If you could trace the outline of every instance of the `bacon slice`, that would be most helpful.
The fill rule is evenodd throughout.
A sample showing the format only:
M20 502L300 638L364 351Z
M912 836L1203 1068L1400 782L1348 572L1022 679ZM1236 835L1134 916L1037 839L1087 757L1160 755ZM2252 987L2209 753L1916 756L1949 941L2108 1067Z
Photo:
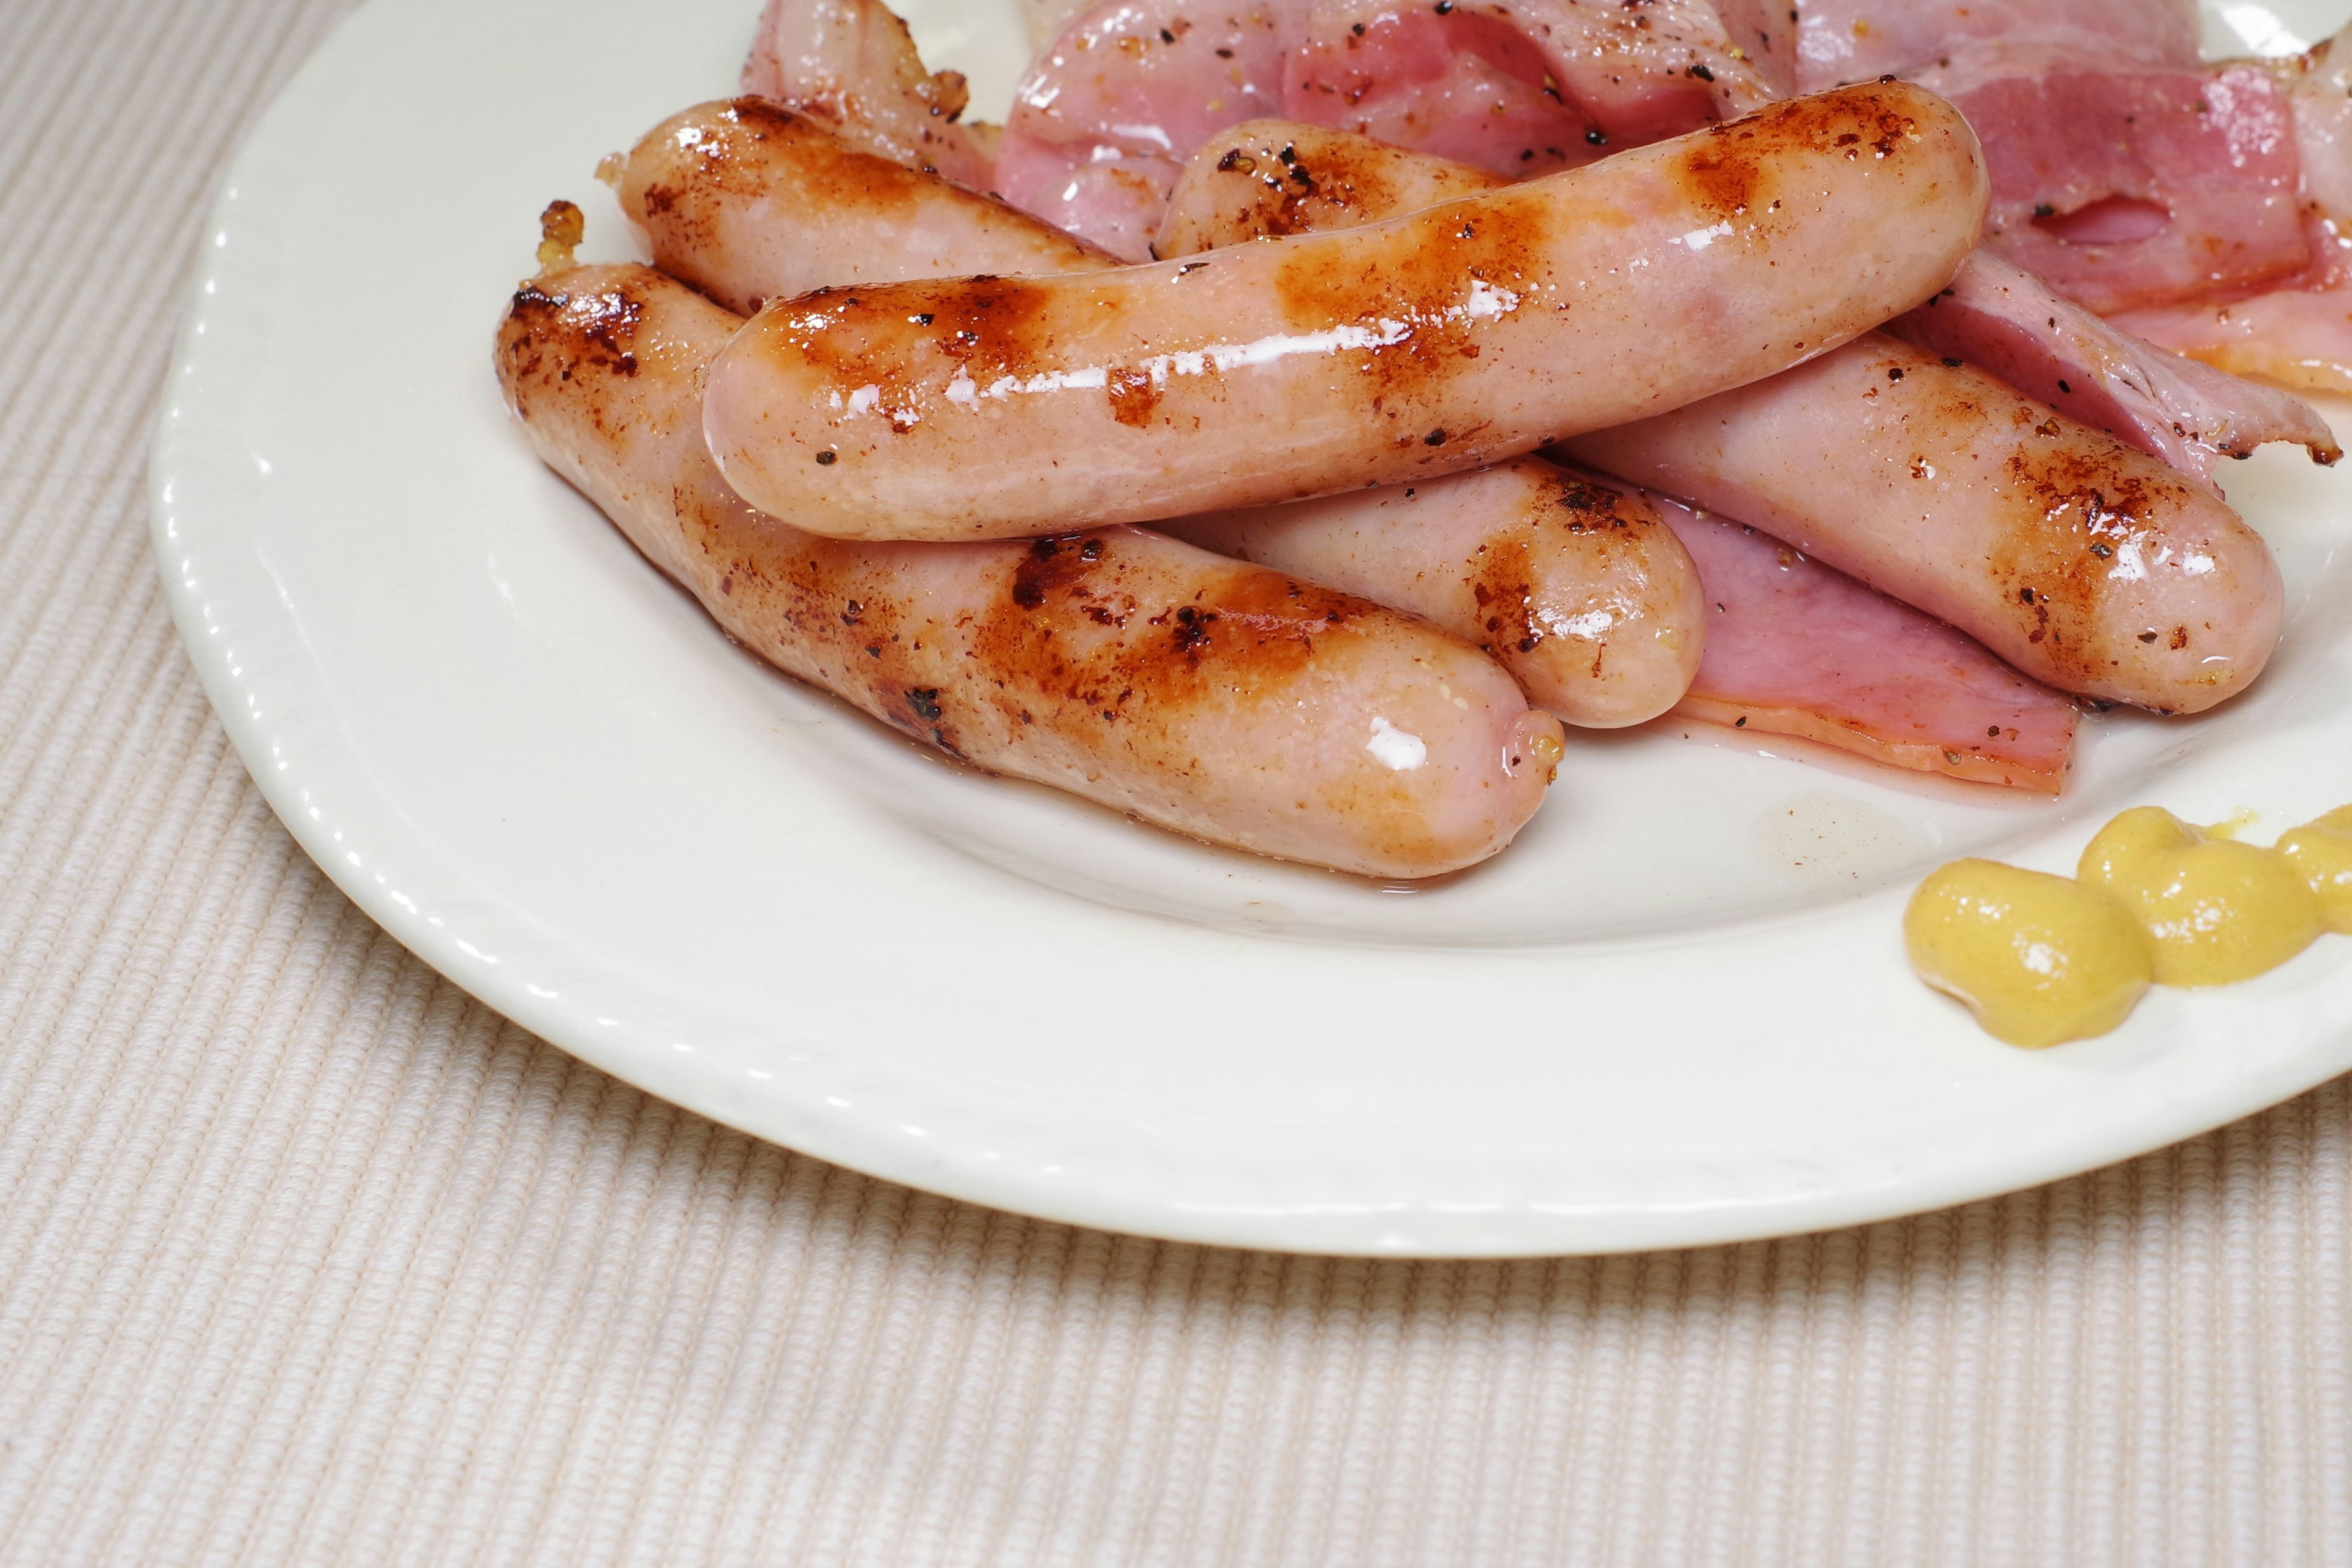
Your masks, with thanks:
M2352 27L2297 57L2267 63L2286 92L2299 151L2305 210L2315 260L2308 272L2289 286L2249 298L2196 301L2120 313L2116 326L2224 370L2313 390L2352 392Z
M1305 42L1308 0L1251 0L1207 8L1185 0L1102 0L1077 12L1036 58L1019 88L998 160L998 189L1006 200L1129 261L1146 260L1177 176L1194 148L1228 125L1281 112L1285 57Z
M1141 259L1183 161L1212 136L1244 121L1275 116L1363 132L1503 173L1544 174L1763 107L1794 81L1788 28L1774 0L1447 0L1442 6L1382 0L1252 0L1206 8L1194 0L1099 0L1070 19L1024 79L997 163L998 189L1010 201L1129 259Z
M1906 74L1955 100L1982 137L1992 173L1998 245L2012 258L2105 314L2123 333L2225 371L2311 390L2352 392L2352 27L2293 58L2206 67L2197 58L2195 10L2184 0L2017 0L1887 6L1883 0L1803 0L1799 83L1807 89L1883 70ZM2149 374L2165 417L2152 422L2116 377L2062 374L2069 386L2106 380L2121 407L2103 415L2057 391L2058 372L2037 377L2023 368L2040 359L2060 366L2083 352L2063 342L1984 362L2030 390L2195 472L2210 472L2199 444L2238 454L2269 426L2290 440L2312 426L2302 412L2273 410L2214 438L2207 383L2184 399L2163 385L2159 362L2126 347ZM2326 461L2334 443L2306 442ZM2180 441L2165 439L2168 423L2181 425ZM2062 313L2048 333L2065 339Z
M1525 31L1498 17L1457 8L1442 16L1424 7L1400 11L1391 6L1363 22L1314 37L1285 58L1284 101L1292 118L1349 131L1506 174L1538 174L1591 162L1605 154L1609 138L1597 118L1562 96L1543 53ZM1703 84L1685 77L1667 96L1663 116L1668 123L1704 123L1710 103Z
M877 0L767 0L742 74L742 89L806 114L858 148L911 167L930 170L975 189L988 190L993 184L991 158L972 129L957 123L969 96L960 72L927 73L905 23Z
M2104 312L2273 285L2308 268L2312 257L2297 199L2302 169L2284 93L2268 69L2242 64L2212 71L2050 71L2000 76L1951 94L1983 144L1994 195L1985 243L2094 310Z
M1748 731L1798 736L1898 767L2049 794L2060 792L2070 766L2078 711L2072 700L2020 675L1966 636L1756 531L1658 496L1649 496L1696 563L1709 611L1698 674L1675 713Z
M1795 90L1807 92L1890 73L1927 79L1931 73L2008 74L2034 57L2104 61L2115 67L2153 66L2194 68L2200 62L2195 0L1801 0Z
M1932 353L1965 360L2084 424L2098 427L2210 485L2222 458L2243 458L2263 443L2284 440L2305 445L2315 461L2331 465L2342 452L2326 422L2309 405L2289 393L2252 384L2145 342L2059 296L2040 279L1981 250L1972 257L1943 295L1888 326L1892 333ZM2352 322L2346 322L2347 347L2352 349Z
M1414 96L1416 82L1448 82L1471 59L1486 63L1508 87L1499 121L1529 111L1516 87L1523 83L1563 110L1562 120L1596 132L1592 146L1641 144L1751 111L1784 94L1753 56L1766 45L1735 40L1720 10L1707 0L1645 0L1636 6L1601 0L1454 0L1444 6L1400 5L1396 0L1314 0L1304 57L1295 67L1286 110L1293 118L1378 134L1381 121L1412 132L1412 118L1403 114L1363 115L1348 112L1347 93L1374 90L1389 100ZM1440 112L1423 117L1444 131L1445 144L1413 139L1402 143L1504 171L1523 161L1508 130L1486 135ZM1765 14L1750 3L1738 9L1745 20ZM1562 147L1566 160L1582 155Z
M2241 300L2177 305L2122 313L2113 319L2113 325L2167 349L2240 376L2258 376L2306 390L2352 394L2352 282L2338 262L2321 287L2276 290Z

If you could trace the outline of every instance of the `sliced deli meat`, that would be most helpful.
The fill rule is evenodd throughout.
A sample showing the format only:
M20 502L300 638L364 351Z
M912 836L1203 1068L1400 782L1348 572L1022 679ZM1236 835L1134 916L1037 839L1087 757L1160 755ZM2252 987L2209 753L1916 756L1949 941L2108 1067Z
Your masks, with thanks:
M998 189L1008 200L1128 260L1145 260L1181 163L1210 135L1239 121L1281 112L1285 58L1305 39L1306 0L1247 0L1203 5L1190 0L1106 0L1077 12L1039 53L1018 88L997 163Z
M958 123L969 96L961 73L926 71L904 21L877 0L767 0L742 74L742 89L809 114L864 150L984 190L993 180L989 152L971 129Z
M1284 114L1345 128L1395 144L1511 174L1538 174L1596 161L1611 140L1593 112L1563 92L1546 54L1524 28L1472 5L1456 6L1441 16L1427 6L1370 6L1368 22L1336 27L1328 25L1285 58ZM1663 134L1675 134L1714 118L1706 87L1686 76L1664 77L1664 99L1644 116Z
M1797 87L1807 91L1892 73L1932 81L1936 72L1979 75L2049 59L2191 68L2200 62L2195 0L1798 0Z
M2225 296L2123 311L2114 318L2116 326L2221 369L2314 390L2352 393L2352 28L2296 57L2266 63L2284 87L2290 104L2302 171L2305 211L2313 250L2311 268L2284 287L2246 297Z
M2105 431L2210 484L2222 458L2244 458L2263 443L2287 440L2305 446L2316 462L2334 463L2342 450L2318 412L2288 392L2250 382L2155 346L2056 295L2042 280L1980 250L1941 294L1888 326L1892 333L1931 352L1965 360L2081 422Z
M2061 790L2070 765L2078 712L2072 700L2024 678L1969 637L1756 530L1656 496L1652 501L1696 561L1706 605L1706 641L1696 675L1675 712L1758 734L1792 735L1904 768L2050 794Z
M1496 169L1539 160L1544 146L1454 123L1444 113L1401 113L1426 83L1445 83L1454 114L1475 117L1475 92L1457 87L1475 61L1492 77L1489 117L1501 121L1528 116L1539 100L1557 104L1570 122L1592 131L1591 147L1638 145L1751 111L1783 95L1793 73L1776 82L1758 57L1784 58L1771 41L1787 41L1787 28L1752 26L1737 37L1724 13L1707 0L1651 0L1633 7L1610 0L1454 0L1444 6L1397 5L1394 0L1313 0L1306 44L1291 66L1285 108L1289 117L1381 135L1382 124L1417 135L1434 126L1447 127L1437 141L1404 143ZM1740 20L1753 24L1771 14L1758 6L1739 6ZM1568 145L1559 153L1572 159L1591 154Z
M1452 0L1438 5L1380 0L1254 0L1207 5L1197 0L1102 0L1074 14L1038 55L1019 90L997 163L998 189L1010 200L1130 260L1140 259L1179 169L1207 139L1242 121L1276 116L1361 132L1517 176L1547 174L1751 111L1789 90L1795 79L1791 27L1782 8L1760 0L1646 0L1635 6L1605 0Z
M1993 195L1985 243L2092 310L2103 312L2267 287L2306 269L2312 258L2300 198L2301 164L2285 95L2269 70L2251 63L2213 71L2052 71L2000 76L1952 96L1983 143Z
M2241 300L2174 305L2122 312L2110 319L2114 325L2148 342L2238 376L2259 376L2308 391L2352 394L2352 273L2336 260L2315 285L2266 292Z

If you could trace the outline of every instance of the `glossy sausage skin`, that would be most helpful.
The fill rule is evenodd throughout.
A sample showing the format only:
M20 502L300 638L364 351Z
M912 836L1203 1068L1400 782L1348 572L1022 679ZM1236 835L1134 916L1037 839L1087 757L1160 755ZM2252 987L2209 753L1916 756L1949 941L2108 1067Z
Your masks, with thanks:
M2223 503L2153 457L2052 411L1980 371L1870 333L1808 364L1662 416L1587 434L1563 444L1578 459L1764 529L1865 583L1969 633L2021 670L2063 690L2168 711L2198 712L2243 689L2261 671L2280 633L2284 596L2268 549ZM1391 216L1440 182L1491 181L1483 171L1379 146L1349 134L1262 122L1258 144L1280 138L1316 195L1288 200L1204 159L1177 189L1170 229L1231 241L1251 238L1250 224L1360 225Z
M2066 691L2172 712L2199 712L2242 690L2263 669L2278 638L2284 609L2282 581L2264 542L2219 499L2155 458L2059 416L1990 376L1874 333L1770 382L1724 395L1664 416L1582 437L1567 446L1582 461L1748 522L1976 637L2022 672Z
M616 189L619 204L660 268L740 314L827 284L859 284L984 272L1005 274L1045 273L1115 267L1113 258L1028 215L939 177L856 149L818 123L763 99L748 97L700 105L668 119L642 138L625 161Z
M1289 500L1480 467L1582 431L1666 410L1776 372L1921 300L1947 280L1974 239L1986 195L1974 136L1943 100L1898 81L1838 89L1597 163L1347 232L1300 236L1110 274L919 282L828 289L766 307L712 364L704 407L708 446L730 483L752 503L838 537L982 539Z
M1012 543L850 545L809 535L750 509L720 481L699 440L695 379L737 326L737 318L649 268L572 268L525 284L515 296L497 334L496 364L508 402L539 454L601 506L647 557L691 591L727 631L785 670L833 691L919 742L1002 773L1046 783L1203 839L1366 875L1417 879L1472 865L1502 848L1541 802L1561 736L1489 658L1414 618L1138 530L1118 527Z
M1358 226L1507 184L1505 177L1468 164L1403 149L1360 134L1284 120L1257 120L1233 126L1204 143L1188 163L1174 188L1153 252L1161 259L1173 259L1251 240Z
M1389 486L1280 506L1195 515L1159 525L1181 539L1417 613L1499 659L1536 703L1574 726L1608 729L1639 723L1669 710L1684 696L1698 666L1706 621L1699 578L1686 551L1645 499L1538 458L1528 458L1413 485Z
M1696 667L1703 625L1696 571L1677 538L1638 500L1567 479L1556 466L1527 458L1422 482L1156 524L1164 532L1426 616L1499 658L1537 704L1573 725L1612 728L1656 716L1680 699ZM1038 243L1036 220L937 178L864 157L813 125L748 100L687 111L640 142L621 187L625 207L646 210L656 265L723 301L803 286L813 255L870 279L882 268L944 268L938 258L961 255L1003 269L1060 260L1070 271L1118 265L1065 241L1059 256ZM1307 131L1320 188L1335 195L1341 186L1318 137L1370 146L1362 139L1260 121L1284 139L1265 154L1269 167L1298 167L1292 130ZM1396 200L1399 182L1380 184L1379 198Z

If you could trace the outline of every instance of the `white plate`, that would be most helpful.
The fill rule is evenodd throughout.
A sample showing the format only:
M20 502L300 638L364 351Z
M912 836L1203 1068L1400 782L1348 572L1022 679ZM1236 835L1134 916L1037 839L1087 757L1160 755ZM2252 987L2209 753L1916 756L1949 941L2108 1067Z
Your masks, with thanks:
M2275 447L2228 477L2283 559L2295 605L2285 646L2254 695L2195 723L2116 715L2086 724L2078 783L2055 806L1652 732L1581 741L1539 819L1497 863L1415 892L1209 851L1060 796L945 765L740 653L524 447L498 405L488 351L506 290L530 268L537 211L560 195L589 210L592 254L622 254L627 238L592 167L670 110L730 91L757 2L378 0L304 68L235 163L208 235L152 465L156 544L177 618L223 721L281 818L343 889L403 942L487 1003L603 1068L721 1121L866 1172L1013 1210L1159 1236L1271 1247L1437 1256L1597 1251L1747 1238L1890 1216L2032 1184L2125 1157L2251 1112L2352 1067L2352 941L2329 939L2273 976L2216 994L2157 994L2112 1037L2036 1055L2000 1047L1906 973L1896 930L1907 889L1930 864L1969 851L2063 870L2107 813L2146 800L2207 820L2249 805L2273 829L2352 799L2352 481ZM1009 10L939 0L915 16L938 61L963 61L1000 103L1020 62Z

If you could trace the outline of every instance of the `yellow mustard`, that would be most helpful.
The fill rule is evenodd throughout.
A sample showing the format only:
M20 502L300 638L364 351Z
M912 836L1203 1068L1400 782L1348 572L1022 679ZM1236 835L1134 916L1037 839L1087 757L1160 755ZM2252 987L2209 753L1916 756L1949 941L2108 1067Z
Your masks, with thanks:
M2352 935L2352 805L2336 809L2280 837L2276 847L2300 871L2321 907L2329 931Z
M2324 930L2320 904L2294 864L2281 853L2216 837L2156 806L2126 810L2105 826L2084 850L2076 871L2081 882L2107 889L2122 900L2149 935L2158 984L2198 988L2228 984L2263 973L2302 952Z
M2150 984L2209 987L2251 977L2293 959L2327 929L2352 934L2352 805L2291 831L2269 850L2232 840L2237 821L2209 828L2189 825L2159 807L2139 807L2119 814L2093 838L2071 879L1973 858L1953 862L1926 879L1906 910L1904 932L1914 969L1930 984L1967 1002L1986 1031L2011 1044L2037 1047L2105 1033L2121 1024Z
M1926 982L1966 1003L1986 1031L2012 1045L2035 1048L2105 1033L2120 1025L2152 983L2152 954L2136 921L2113 896L2069 879L1972 858L1944 866L1924 881L1906 910L1905 937L1912 965Z

